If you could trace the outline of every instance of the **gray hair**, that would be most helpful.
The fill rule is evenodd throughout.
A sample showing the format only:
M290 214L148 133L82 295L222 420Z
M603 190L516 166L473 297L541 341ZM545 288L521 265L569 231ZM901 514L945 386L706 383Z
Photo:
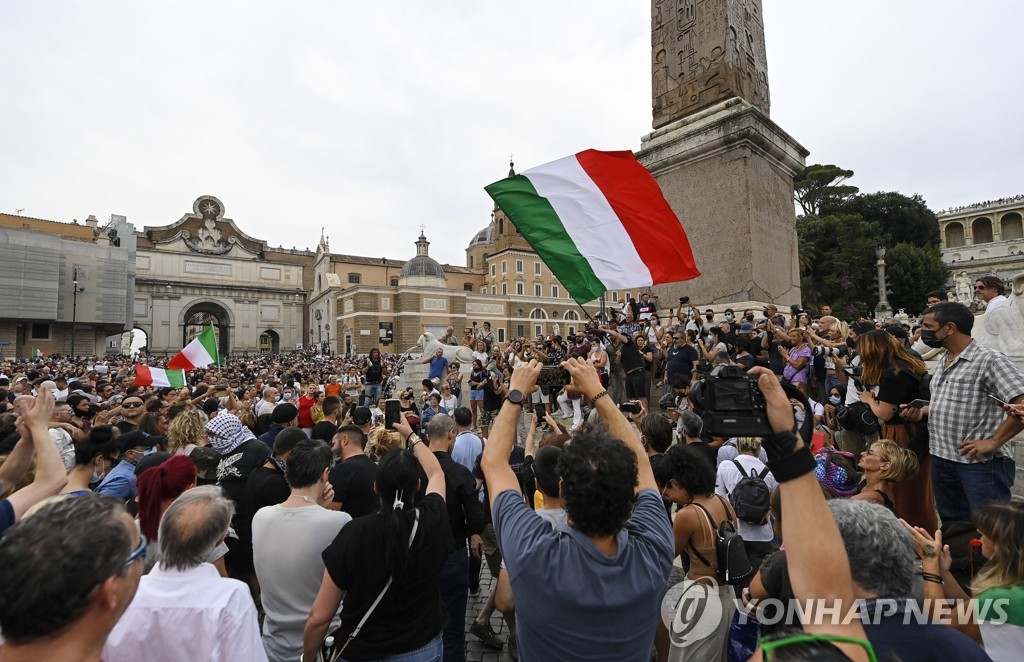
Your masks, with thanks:
M691 410L687 409L680 412L680 419L682 423L682 429L684 434L689 437L694 438L699 437L703 429L703 421L700 416Z
M269 386L263 389L262 393L262 397L265 398L270 395L271 395L272 391L276 391L277 389L275 387Z
M235 508L233 502L226 497L219 486L207 485L193 488L184 492L170 505L161 518L158 532L160 561L163 566L171 569L186 570L196 567L203 563L227 534Z
M910 536L891 511L880 505L861 500L833 499L828 502L845 545L853 580L863 589L881 598L911 598L914 594L916 552Z
M445 438L449 432L455 429L455 423L451 417L443 413L439 413L432 417L428 423L426 430L429 437L432 440Z

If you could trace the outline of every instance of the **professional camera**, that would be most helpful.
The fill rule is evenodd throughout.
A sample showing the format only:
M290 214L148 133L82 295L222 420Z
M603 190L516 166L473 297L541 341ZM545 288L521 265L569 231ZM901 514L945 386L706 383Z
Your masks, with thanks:
M690 299L688 296L684 296L679 298L679 301L680 305L685 305L689 303Z
M694 404L695 411L700 414L704 422L704 429L708 434L727 438L738 437L762 437L774 434L768 419L765 399L758 387L756 376L745 374L739 367L723 365L714 368L705 378L691 385L689 397Z
M801 308L799 304L794 304L790 306L791 315L797 316L805 312Z
M845 357L850 355L851 349L844 345L842 345L835 347L829 347L822 345L817 345L813 347L812 352L815 357L827 357L831 356L840 357Z

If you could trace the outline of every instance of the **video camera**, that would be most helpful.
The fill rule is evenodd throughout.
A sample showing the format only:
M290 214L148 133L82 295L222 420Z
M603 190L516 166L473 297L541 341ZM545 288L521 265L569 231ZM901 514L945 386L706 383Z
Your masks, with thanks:
M711 435L728 438L737 437L762 437L774 434L768 419L766 401L758 386L756 376L746 374L736 366L723 365L714 368L707 376L691 385L689 397L704 421L705 430Z

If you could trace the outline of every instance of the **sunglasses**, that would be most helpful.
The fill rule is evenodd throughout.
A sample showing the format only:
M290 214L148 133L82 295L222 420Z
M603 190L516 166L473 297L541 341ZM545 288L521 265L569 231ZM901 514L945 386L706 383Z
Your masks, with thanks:
M142 407L144 403L140 402L132 402L128 403L122 403L121 407L124 408L133 408Z

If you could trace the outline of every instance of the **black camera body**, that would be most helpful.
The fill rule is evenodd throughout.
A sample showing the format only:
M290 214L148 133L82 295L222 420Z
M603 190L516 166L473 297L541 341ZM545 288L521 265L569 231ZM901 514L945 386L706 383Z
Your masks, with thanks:
M704 379L691 385L689 396L704 421L704 428L710 435L727 438L738 437L762 437L774 434L768 419L766 401L757 384L758 377L746 374L735 366L717 366Z

